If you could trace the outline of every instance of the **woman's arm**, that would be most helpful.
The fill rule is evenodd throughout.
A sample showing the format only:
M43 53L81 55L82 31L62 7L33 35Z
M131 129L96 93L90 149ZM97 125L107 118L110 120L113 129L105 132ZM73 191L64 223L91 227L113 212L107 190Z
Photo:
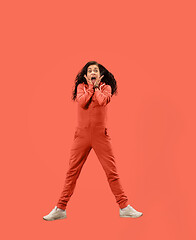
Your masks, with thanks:
M111 100L111 90L112 90L110 85L106 85L101 88L104 90L99 90L99 88L96 88L95 91L95 95L97 100L100 105L104 106L108 104Z
M78 85L77 89L77 93L76 100L79 104L80 106L84 108L92 96L94 92L94 88L93 87L94 85L89 83L88 86L89 86L87 90L85 90L85 87L83 83L82 83Z

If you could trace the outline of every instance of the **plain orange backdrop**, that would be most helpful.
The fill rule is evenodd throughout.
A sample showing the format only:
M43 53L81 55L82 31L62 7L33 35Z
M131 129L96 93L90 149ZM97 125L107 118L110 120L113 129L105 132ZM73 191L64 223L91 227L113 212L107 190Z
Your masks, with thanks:
M195 1L157 1L153 0L121 1L30 1L18 1L5 1L0 3L1 35L1 61L0 68L1 88L1 152L1 239L100 239L125 240L129 239L140 240L190 240L195 239L195 169L196 165L195 142L196 127L195 98L195 63ZM91 60L98 61L114 74L118 85L118 95L113 97L108 106L108 124L117 166L123 187L132 206L144 214L140 219L119 218L119 209L97 157L92 149L79 177L74 193L67 207L68 219L51 222L44 221L42 217L50 212L55 205L61 193L68 165L70 149L77 120L77 104L71 100L75 77L84 65Z

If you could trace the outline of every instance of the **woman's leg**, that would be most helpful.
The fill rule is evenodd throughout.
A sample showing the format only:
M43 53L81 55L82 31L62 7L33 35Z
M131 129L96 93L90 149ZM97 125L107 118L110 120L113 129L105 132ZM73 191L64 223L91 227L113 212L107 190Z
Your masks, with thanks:
M86 132L82 129L77 129L75 132L74 139L70 153L69 168L66 174L66 177L64 185L63 190L57 204L57 207L64 210L66 209L67 203L72 195L74 191L76 184L76 182L80 174L82 168L87 158L92 147L90 146L89 141L88 133L86 130Z
M128 199L123 190L117 170L115 159L112 149L111 143L111 139L107 132L107 128L103 127L99 128L95 128L93 136L92 146L104 170L106 174L111 190L113 193L116 199L116 201L120 208L124 208L127 207L128 203Z

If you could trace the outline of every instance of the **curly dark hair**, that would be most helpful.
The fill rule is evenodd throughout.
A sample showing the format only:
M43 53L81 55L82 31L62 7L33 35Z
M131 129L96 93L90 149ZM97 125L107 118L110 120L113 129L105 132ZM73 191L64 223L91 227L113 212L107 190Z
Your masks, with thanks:
M106 85L110 85L112 90L112 97L114 94L117 95L117 83L112 73L111 73L103 66L97 62L95 61L90 61L80 70L75 79L75 86L73 88L72 96L72 100L75 101L77 94L77 86L81 83L83 83L88 84L85 77L84 78L85 73L87 76L87 68L91 65L97 65L99 67L100 75L100 76L104 75L104 76L101 80L102 83L103 81Z

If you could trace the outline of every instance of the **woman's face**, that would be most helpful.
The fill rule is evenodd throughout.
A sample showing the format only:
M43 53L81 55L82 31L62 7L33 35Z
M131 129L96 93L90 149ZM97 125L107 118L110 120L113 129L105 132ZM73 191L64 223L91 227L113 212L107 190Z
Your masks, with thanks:
M94 85L94 83L95 81L100 78L100 74L99 67L96 65L90 65L87 69L87 78L91 80Z

